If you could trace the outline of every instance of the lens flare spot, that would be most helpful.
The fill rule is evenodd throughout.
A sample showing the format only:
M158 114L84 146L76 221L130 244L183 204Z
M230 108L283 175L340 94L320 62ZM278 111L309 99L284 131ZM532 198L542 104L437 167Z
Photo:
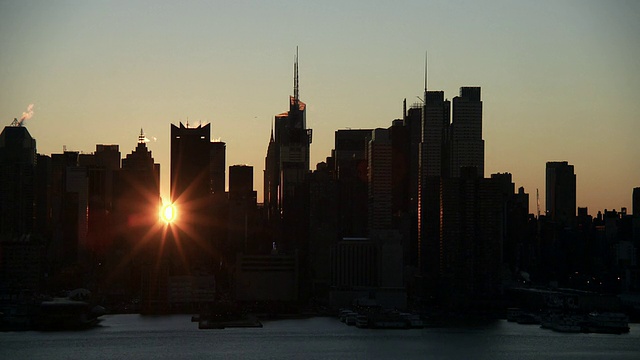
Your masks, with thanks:
M164 222L169 223L173 222L176 218L177 213L176 210L175 206L172 204L164 204L161 209L160 213L160 217Z

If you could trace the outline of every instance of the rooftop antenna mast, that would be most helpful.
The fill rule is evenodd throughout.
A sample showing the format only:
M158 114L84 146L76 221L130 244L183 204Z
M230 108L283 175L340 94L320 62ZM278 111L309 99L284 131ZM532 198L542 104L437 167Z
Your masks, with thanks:
M298 46L296 46L296 53L294 63L294 98L297 103L299 99L299 83L298 62Z
M138 137L138 143L145 143L145 136L142 128L141 127L140 134Z
M425 52L425 70L424 89L424 102L426 105L427 95L427 89L428 71L428 54L426 50Z

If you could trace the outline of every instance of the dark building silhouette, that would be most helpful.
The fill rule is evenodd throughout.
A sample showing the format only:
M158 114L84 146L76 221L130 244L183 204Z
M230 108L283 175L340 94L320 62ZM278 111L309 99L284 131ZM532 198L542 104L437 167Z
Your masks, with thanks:
M229 167L229 196L232 197L237 195L244 196L253 192L253 167L248 165L234 165Z
M113 230L116 223L112 216L114 212L114 180L117 173L120 169L121 156L118 145L110 145L96 144L96 151L92 154L79 154L78 165L86 169L88 181L88 213L87 246L88 257L86 266L93 272L97 264L103 261L106 250L111 245L114 235Z
M403 130L399 136L394 126L393 135L394 149L401 147L405 155L406 173L404 196L404 200L400 200L397 211L406 212L406 219L400 219L403 236L406 242L404 256L405 264L418 271L418 246L419 242L418 223L418 195L420 152L420 145L422 137L422 106L419 104L415 104L404 113ZM408 141L406 138L401 141L402 137L408 137ZM394 160L394 164L398 161L399 160ZM398 154L395 150L393 154Z
M88 262L89 256L88 231L89 182L87 168L79 164L79 153L75 151L65 151L61 154L51 154L51 198L52 204L51 213L53 226L51 239L47 251L50 274L54 274L50 280L52 287L59 290L85 286L87 270L80 267Z
M367 201L368 197L367 182L367 171L366 148L371 137L372 129L350 129L346 130L337 130L335 134L334 165L334 174L338 188L338 200L339 237L362 237L367 235L368 208Z
M636 216L640 216L640 187L637 187L633 189L632 196L632 215Z
M180 264L184 267L183 271L192 271L197 269L200 271L211 272L214 265L214 249L211 237L211 157L210 124L189 127L180 123L179 127L171 124L171 201L175 206L177 210L179 232L175 240L177 250L183 253L174 256L181 256L185 259Z
M460 87L460 96L454 97L450 140L450 170L453 177L459 176L460 168L465 167L477 167L479 177L484 177L484 141L482 138L482 110L481 91L480 87Z
M576 205L576 177L573 165L569 165L565 160L564 162L546 162L546 214L549 219L560 226L575 227Z
M215 141L211 143L211 150L210 154L211 158L210 165L211 193L215 195L218 194L225 194L225 184L226 154L226 143L219 141Z
M36 218L36 158L36 142L24 126L6 126L0 135L0 285L0 294L18 294L24 291L40 291L43 267L42 259L45 242L41 235L37 233Z
M328 157L325 162L317 164L316 170L310 175L309 184L309 269L310 293L313 298L328 301L329 288L331 283L330 250L336 243L338 239L338 216L339 200L337 194L337 183L333 176L334 163L332 157Z
M499 178L485 179L478 177L475 167L461 168L460 177L444 178L441 189L440 248L439 275L441 283L440 295L444 304L462 310L482 304L490 304L501 291L502 251L505 201L502 193Z
M259 252L261 246L257 242L256 236L257 226L257 195L253 188L253 167L246 165L234 165L229 167L229 194L228 239L228 248L229 254L227 258L235 260L236 253L240 252L246 254L255 254Z
M417 250L420 272L424 277L428 292L433 293L437 284L436 279L438 274L440 225L440 187L441 179L449 175L449 140L450 112L451 106L449 101L445 99L443 91L427 91L425 85L424 101L422 111L422 134L420 146L419 171L418 214L418 221L419 241Z
M312 139L312 130L306 128L306 104L299 99L298 72L297 52L294 64L294 96L289 97L289 110L275 116L275 136L271 137L267 153L265 173L265 198L264 202L274 233L273 238L280 250L289 253L304 247L302 243L306 237L308 227L307 208L303 207L308 197L308 186L305 182L309 172L309 162L310 146Z
M0 241L10 240L33 232L34 226L35 211L34 206L35 196L36 142L31 136L26 128L22 126L6 126L0 135L0 187L1 191L0 200Z

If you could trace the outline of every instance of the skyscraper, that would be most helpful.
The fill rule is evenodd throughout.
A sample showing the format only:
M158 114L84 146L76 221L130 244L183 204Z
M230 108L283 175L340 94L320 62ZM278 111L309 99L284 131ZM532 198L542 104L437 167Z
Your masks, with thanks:
M374 129L371 138L367 147L368 176L369 232L371 237L376 230L387 231L391 229L392 209L392 150L391 131L387 129Z
M211 194L224 194L225 190L225 184L226 152L226 143L219 141L213 141L211 144L211 154L210 152L211 159L210 164Z
M0 135L0 240L10 240L29 233L33 232L34 222L35 170L36 164L36 141L31 136L26 128L22 126L6 126Z
M637 187L633 189L632 198L632 215L636 216L640 216L640 187Z
M450 142L451 151L450 156L450 166L451 176L456 177L460 176L460 167L477 167L479 177L484 177L484 141L482 138L482 112L481 87L460 87L460 95L453 99L453 111L451 127Z
M178 255L183 259L182 263L187 271L195 269L210 271L216 262L213 257L214 251L211 236L211 157L210 124L193 127L184 126L181 122L179 127L171 124L171 202L175 205L177 213L177 220L180 230L175 241Z
M367 235L368 210L367 205L368 194L367 189L367 163L366 150L372 134L372 129L348 129L335 131L334 168L334 175L337 181L338 201L338 229L339 237L363 237Z
M574 226L576 219L576 176L574 172L574 166L565 161L561 162L546 162L546 214L550 220L561 226Z
M289 97L289 110L275 116L275 137L271 137L266 161L265 178L265 206L272 215L270 221L274 224L280 221L280 225L273 225L281 230L282 246L284 251L292 251L299 247L292 242L298 241L302 231L300 226L304 223L302 202L306 198L303 193L304 182L309 172L309 164L310 146L312 139L312 130L306 128L306 104L299 99L298 57L296 49L296 55L294 63L294 95ZM274 215L279 213L281 219L276 219ZM275 201L278 206L273 206Z
M418 232L419 236L418 251L419 268L432 286L435 282L434 278L437 272L439 258L438 253L438 241L440 233L439 229L440 223L439 217L440 211L440 181L442 177L447 177L449 161L448 153L448 135L450 120L450 112L451 106L449 101L445 99L443 91L427 91L425 86L425 99L422 110L422 136L420 145L418 205Z
M181 122L179 127L171 124L171 201L180 207L180 212L195 210L202 205L202 201L207 199L211 192L210 177L210 155L211 151L210 138L210 124L194 127L184 126Z
M151 153L146 145L144 135L141 131L136 148L122 160L122 169L120 172L118 188L118 204L119 212L123 214L126 222L128 224L127 231L129 232L136 228L147 231L146 227L152 226L158 217L158 212L160 204L160 164L155 163Z

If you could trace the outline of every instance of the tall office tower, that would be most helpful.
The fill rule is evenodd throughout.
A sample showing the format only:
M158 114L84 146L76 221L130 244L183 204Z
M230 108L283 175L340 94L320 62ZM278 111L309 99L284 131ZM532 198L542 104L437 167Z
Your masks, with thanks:
M406 174L407 180L406 198L407 214L408 223L402 226L408 226L408 229L400 231L405 232L405 251L404 256L405 264L417 269L418 263L418 195L420 153L420 145L422 137L422 104L413 104L411 108L404 112L404 132L407 132L408 140L405 149L407 152L406 164L407 164ZM397 142L397 135L393 135L394 147Z
M484 141L482 138L482 112L481 87L460 87L460 96L453 98L453 109L450 139L450 170L451 176L456 177L460 176L460 168L465 167L477 167L479 177L484 177Z
M637 187L633 189L632 198L632 215L636 216L640 216L640 187Z
M26 128L22 126L6 126L0 135L0 241L13 239L33 232L34 222L35 171L36 165L36 141L31 136Z
M229 167L229 197L240 195L238 196L245 196L253 192L253 167L248 165L234 165Z
M369 233L372 237L375 232L380 230L385 231L391 229L392 209L392 144L390 131L387 129L376 129L372 131L372 136L367 148L368 176L368 202L369 210L368 214L369 222Z
M79 165L79 153L75 151L65 151L61 154L51 154L52 184L51 188L52 204L52 221L54 228L50 249L47 254L52 262L53 271L61 271L68 267L72 267L79 262L83 261L86 254L87 244L88 215L88 190L89 186L87 168ZM84 284L73 283L75 284L60 284L60 286L76 286Z
M366 149L372 134L373 129L359 129L355 130L339 130L335 131L334 168L334 175L337 182L338 202L338 232L340 238L349 237L363 237L367 235L368 210L367 203L368 196L367 187L367 166Z
M256 230L256 193L253 189L253 167L246 165L234 165L229 167L229 197L228 232L228 242L226 248L229 253L227 258L234 260L238 252L255 254L257 247L255 243L256 238L255 234Z
M299 99L298 57L297 52L294 64L294 96L289 97L289 111L275 116L275 138L270 143L268 153L266 174L271 182L270 186L277 187L277 209L281 217L281 226L284 243L284 251L293 251L297 247L291 243L301 234L294 235L300 230L300 226L304 220L300 217L303 212L300 204L306 197L303 193L304 181L309 172L309 164L310 146L312 139L312 130L306 128L306 104ZM268 200L270 204L264 203L270 208L274 200L269 190ZM278 174L276 180L274 174Z
M218 141L213 141L211 144L211 159L210 164L211 194L224 194L226 186L225 187L226 149L226 143Z
M127 296L137 296L147 301L151 282L150 272L155 268L162 243L161 232L157 227L161 202L160 197L160 165L154 162L151 151L147 148L145 135L141 129L135 149L122 160L122 167L115 178L114 185L114 216L118 225L114 230L115 235L113 243L108 247L106 259L102 261L102 265L109 275L102 284L103 292L117 294L124 292Z
M501 180L493 178L489 179L478 178L476 167L461 168L460 177L450 178L443 178L441 194L442 198L440 221L441 234L439 248L440 258L439 265L440 291L442 303L460 309L480 304L484 301L490 301L500 292L502 261L503 221L505 202L501 187Z
M179 226L183 230L175 241L178 252L182 252L186 257L185 270L197 268L208 270L213 266L214 260L212 256L213 250L210 237L211 223L210 215L211 191L211 165L210 124L193 127L184 126L181 122L180 127L171 124L171 202L176 206Z
M337 183L333 175L334 166L332 157L328 157L325 162L317 163L316 170L310 175L309 186L309 256L310 286L313 296L317 298L327 298L330 284L331 267L330 248L336 244L338 237L338 213L339 203L337 195Z
M550 220L561 226L565 226L574 227L576 219L576 176L574 172L574 166L565 161L561 162L546 162L546 214Z
M278 228L280 217L278 199L279 175L279 149L276 143L272 128L271 132L267 152L265 159L265 169L263 174L264 178L263 199L266 219L274 228ZM275 234L271 234L273 239L277 236Z
M445 99L443 91L427 91L425 87L424 101L422 112L422 134L420 146L419 171L418 179L419 183L418 194L418 225L419 243L417 248L419 265L419 269L424 276L430 291L435 289L439 257L438 244L439 239L440 189L441 177L448 177L448 148L447 143L450 120L451 103Z
M14 121L14 126L6 126L0 135L0 281L3 293L22 293L26 290L39 291L42 271L41 261L44 245L34 234L35 226L34 217L35 213L36 161L36 141L31 136L25 127Z
M171 124L171 201L179 207L181 212L190 211L192 207L197 208L204 199L205 202L210 193L210 155L211 151L210 138L210 124L194 127L184 126L181 122L179 127Z
M88 221L87 240L88 246L87 253L89 257L87 266L93 266L101 262L96 256L101 257L104 253L106 247L112 240L113 234L111 230L114 228L115 223L112 218L114 198L114 176L119 171L120 167L121 156L118 145L110 145L96 144L96 151L92 154L79 154L78 162L80 166L86 168L88 179L88 194L89 198L88 209Z
M158 212L161 204L160 193L160 164L155 163L151 151L147 148L144 135L141 131L136 148L122 160L122 169L119 174L117 193L118 212L123 215L127 233L137 229L146 232L158 219Z

